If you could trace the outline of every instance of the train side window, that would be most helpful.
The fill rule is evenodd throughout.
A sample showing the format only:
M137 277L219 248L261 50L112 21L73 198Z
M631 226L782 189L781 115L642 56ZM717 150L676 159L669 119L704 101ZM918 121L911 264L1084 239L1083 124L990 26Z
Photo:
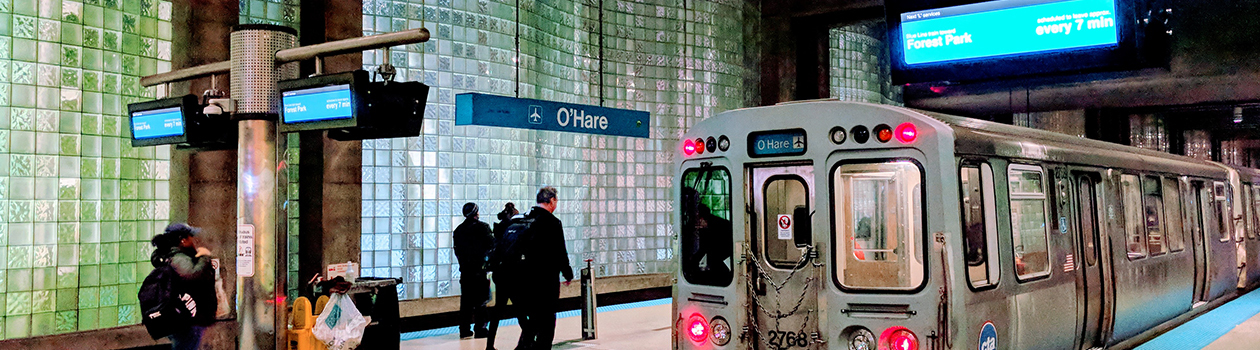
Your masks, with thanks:
M1050 274L1050 259L1047 228L1047 216L1044 173L1039 167L1023 165L1011 165L1008 170L1008 190L1011 208L1011 219L1014 260L1016 274L1020 281Z
M1185 222L1186 232L1190 235L1191 239L1203 239L1201 235L1205 233L1207 227L1200 202L1202 201L1203 183L1199 181L1190 181L1186 180L1181 183L1182 187L1183 203L1183 211Z
M681 216L681 267L685 281L695 284L715 286L729 286L733 277L733 227L731 221L731 184L729 172L725 168L712 167L686 170L682 177L682 201L679 208Z
M1162 187L1158 176L1145 176L1142 182L1143 190L1144 220L1146 231L1147 247L1151 256L1161 255L1167 252L1167 247L1165 241L1165 236L1166 232L1164 218L1164 204L1162 198Z
M1085 259L1088 266L1094 266L1097 264L1098 252L1097 243L1098 237L1098 215L1096 196L1096 188L1095 181L1090 176L1080 176L1078 183L1078 197L1079 209L1078 211L1081 235Z
M1242 234L1238 236L1240 240L1250 234L1255 228L1255 221L1250 219L1255 216L1255 210L1251 210L1251 190L1251 184L1247 183L1242 183L1242 187L1239 191L1240 208L1242 208L1242 213L1239 213L1240 217L1237 221L1242 229Z
M1166 220L1165 231L1165 237L1169 250L1176 252L1184 250L1184 237L1183 214L1181 205L1180 194L1178 183L1174 178L1162 178L1164 211Z
M1227 186L1222 182L1214 182L1212 193L1212 207L1219 232L1221 242L1226 242L1231 239L1232 227L1232 211L1229 204Z
M832 206L834 213L833 236L836 242L834 257L836 266L836 279L842 288L893 290L915 290L924 284L926 274L924 262L923 221L923 171L918 163L907 160L893 160L879 163L854 163L837 165L832 171Z
M1143 207L1141 197L1141 190L1138 176L1125 174L1121 176L1120 186L1122 198L1122 203L1125 214L1123 219L1126 235L1126 243L1127 255L1130 260L1140 259L1146 256L1146 245L1144 241L1144 229Z
M997 263L990 264L990 260L997 261L996 256L992 256L993 250L989 248L997 246L996 210L993 189L993 173L990 165L986 163L962 165L960 173L962 218L964 235L965 259L969 281L973 288L977 288L997 285L999 278Z
M1254 224L1253 226L1253 230L1248 232L1248 238L1256 239L1257 237L1254 231L1260 230L1260 185L1256 185L1249 188L1253 193L1252 197L1253 219Z

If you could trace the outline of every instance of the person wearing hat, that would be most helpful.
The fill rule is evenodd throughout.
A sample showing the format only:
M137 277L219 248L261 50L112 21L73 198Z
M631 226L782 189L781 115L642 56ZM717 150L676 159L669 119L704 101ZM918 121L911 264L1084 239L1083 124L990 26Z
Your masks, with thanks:
M200 340L205 328L214 322L217 305L214 282L215 278L212 262L212 254L208 249L200 245L196 237L200 229L181 223L173 223L166 227L165 232L152 237L151 244L156 248L151 256L151 263L154 267L171 266L178 277L172 283L175 289L188 293L192 300L184 300L185 306L191 313L190 323L178 329L170 337L173 350L199 349Z
M479 220L478 207L475 203L469 202L464 205L462 210L465 220L453 232L454 251L460 265L461 303L459 320L460 338L472 337L485 338L488 332L486 326L489 320L486 308L490 294L490 283L486 273L486 267L494 242L490 226Z

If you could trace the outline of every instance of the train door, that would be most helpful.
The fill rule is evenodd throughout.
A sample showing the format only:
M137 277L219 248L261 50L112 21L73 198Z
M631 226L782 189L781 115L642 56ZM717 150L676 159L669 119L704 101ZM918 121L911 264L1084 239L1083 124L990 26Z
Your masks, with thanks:
M1191 235L1195 265L1194 290L1194 307L1201 306L1206 299L1207 288L1209 280L1207 251L1202 208L1200 204L1204 190L1202 181L1188 181L1183 179L1182 185L1184 204L1185 223L1188 227Z
M1107 305L1109 298L1105 297L1104 284L1107 279L1103 277L1104 261L1110 254L1100 254L1100 245L1106 241L1100 239L1100 225L1098 219L1098 175L1077 173L1076 178L1076 211L1078 254L1082 260L1079 265L1081 275L1079 293L1083 301L1082 320L1081 349L1090 349L1103 346L1105 341L1103 329L1106 324Z
M819 331L818 300L822 269L809 259L818 257L813 238L811 217L815 210L814 197L814 173L812 164L751 168L747 190L751 199L748 209L750 216L756 218L752 223L752 252L745 254L751 259L748 264L752 302L750 320L753 327L749 332L753 340L753 349L776 349L799 348L810 349L822 339Z

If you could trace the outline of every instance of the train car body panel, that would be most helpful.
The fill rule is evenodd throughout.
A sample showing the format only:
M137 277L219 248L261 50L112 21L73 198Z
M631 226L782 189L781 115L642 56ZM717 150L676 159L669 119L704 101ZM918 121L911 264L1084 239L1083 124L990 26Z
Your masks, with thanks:
M922 349L1087 349L1116 345L1192 310L1196 304L1231 295L1239 284L1238 253L1230 249L1233 211L1260 223L1260 212L1243 209L1229 188L1260 190L1237 177L1231 185L1227 169L1204 161L1044 131L888 106L834 101L812 101L730 111L702 121L686 133L680 148L678 204L680 276L675 296L675 349L848 349L860 343L871 348L915 345ZM729 172L715 177L730 188L697 184L714 182L714 168ZM729 239L714 241L706 231L729 232ZM713 138L728 140L728 147L715 152ZM719 329L728 334L729 344L714 340ZM1260 184L1260 170L1249 183ZM1253 192L1248 202L1260 204Z

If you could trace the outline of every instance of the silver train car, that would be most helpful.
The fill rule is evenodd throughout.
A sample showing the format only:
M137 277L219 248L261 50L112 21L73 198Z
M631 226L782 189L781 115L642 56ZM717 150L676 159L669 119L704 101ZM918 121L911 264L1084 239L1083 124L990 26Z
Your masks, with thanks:
M1260 284L1260 171L1043 131L889 106L837 101L807 101L730 111L702 121L686 131L678 150L675 204L678 270L673 309L674 349L1071 349L1126 348Z

